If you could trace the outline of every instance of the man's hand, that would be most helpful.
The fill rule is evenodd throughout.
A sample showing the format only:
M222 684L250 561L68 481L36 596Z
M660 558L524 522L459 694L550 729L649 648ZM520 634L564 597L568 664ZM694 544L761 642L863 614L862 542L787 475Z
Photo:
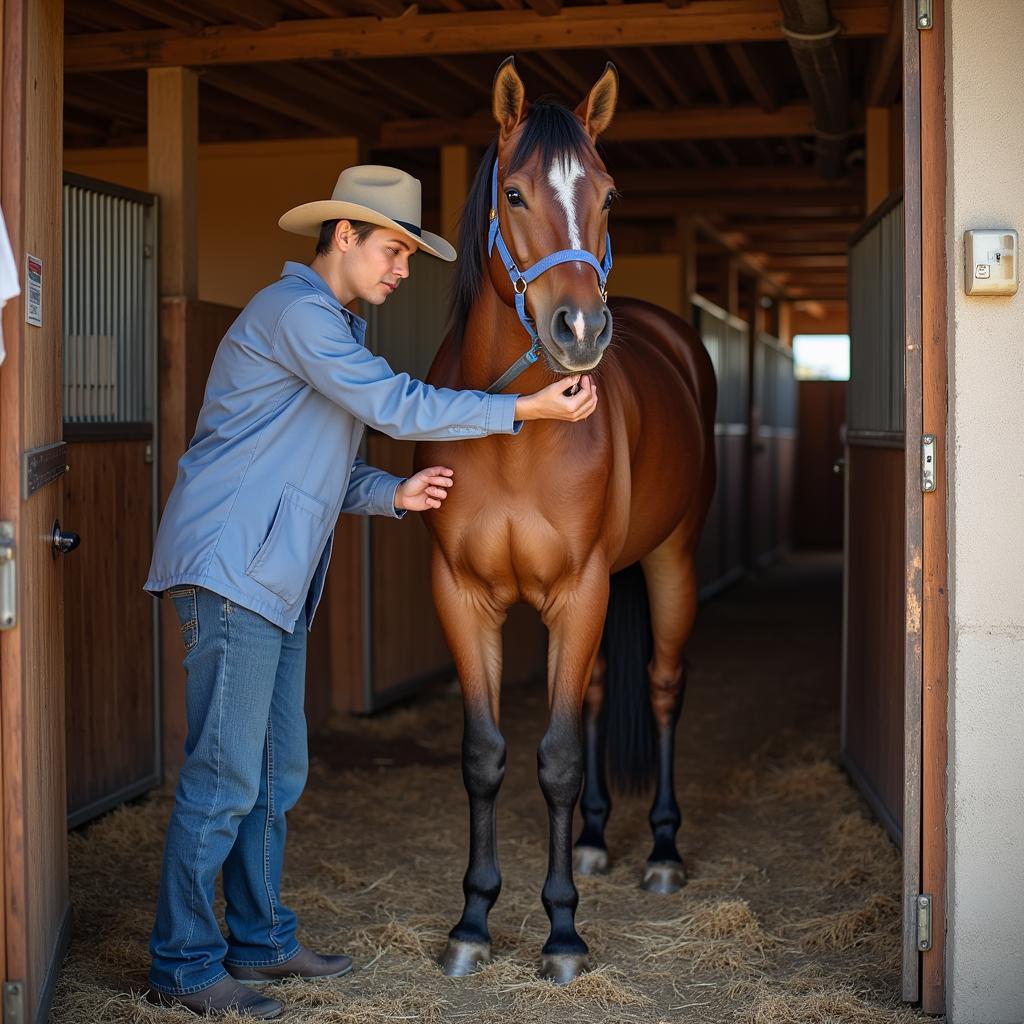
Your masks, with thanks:
M397 489L395 497L395 508L401 510L422 511L439 508L447 495L447 490L453 485L453 469L438 466L425 469L403 481Z
M515 412L515 420L549 419L576 422L588 418L597 407L597 389L590 376L574 375L562 378L534 394L517 398ZM567 389L571 389L579 381L581 386L577 394L567 397L564 393Z

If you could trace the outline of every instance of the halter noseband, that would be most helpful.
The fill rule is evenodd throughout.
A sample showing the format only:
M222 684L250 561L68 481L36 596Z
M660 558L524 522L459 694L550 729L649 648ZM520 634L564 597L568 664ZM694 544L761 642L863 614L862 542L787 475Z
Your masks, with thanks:
M490 218L489 223L487 253L491 258L495 245L510 277L515 295L514 302L517 315L531 339L531 347L496 381L487 389L488 393L499 393L540 357L542 345L537 332L525 309L525 296L528 285L543 273L557 265L568 262L585 262L597 271L602 300L607 301L607 279L612 267L611 235L606 232L604 259L600 263L590 251L578 249L563 249L546 256L524 271L519 268L501 234L498 212L498 161L495 157L492 173Z

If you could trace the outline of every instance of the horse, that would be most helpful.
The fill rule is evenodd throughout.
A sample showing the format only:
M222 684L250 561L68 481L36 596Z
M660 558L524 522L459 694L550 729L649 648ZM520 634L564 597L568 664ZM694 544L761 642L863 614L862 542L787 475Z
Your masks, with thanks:
M480 164L464 208L459 235L461 257L452 289L450 327L426 379L436 386L529 392L566 375L590 372L600 384L598 409L582 422L530 421L517 434L417 444L416 466L450 465L456 482L441 508L425 515L433 541L431 571L434 602L457 669L464 703L463 774L470 810L469 861L463 884L464 909L438 961L446 976L468 975L492 956L487 919L502 887L496 845L496 799L505 769L506 745L499 728L503 625L509 606L524 601L538 610L548 630L548 725L538 747L538 776L549 814L549 860L541 897L551 925L539 965L541 976L565 984L589 968L589 949L574 927L578 896L572 874L606 872L609 863L604 831L611 806L605 766L621 785L634 788L657 776L650 818L654 841L641 884L651 891L672 892L685 883L685 869L675 841L681 818L673 783L674 737L685 686L683 651L694 624L697 603L696 548L715 485L714 420L717 387L712 363L695 329L667 310L635 299L607 299L606 285L612 262L607 216L618 192L594 144L612 119L618 95L618 75L610 63L575 111L551 102L529 103L511 57L495 73L491 103L499 131ZM572 819L582 786L582 831L573 851ZM622 570L640 564L645 586ZM531 348L512 363L529 338Z

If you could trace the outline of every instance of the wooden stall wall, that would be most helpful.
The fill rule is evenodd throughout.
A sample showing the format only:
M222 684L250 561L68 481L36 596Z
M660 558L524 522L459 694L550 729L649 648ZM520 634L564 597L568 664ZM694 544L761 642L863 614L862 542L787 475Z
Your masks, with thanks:
M714 366L718 383L715 435L718 474L716 490L698 549L698 570L702 596L709 596L741 576L744 571L744 539L745 523L743 511L749 489L747 448L749 433L748 390L749 385L748 326L743 320L729 314L702 296L693 295L694 323L704 342Z
M904 806L904 697L905 642L904 591L905 496L904 411L904 232L902 196L896 196L878 209L852 240L850 252L850 304L851 376L848 388L848 421L845 443L846 546L844 660L841 754L844 764L896 841L902 841Z
M842 432L846 416L846 381L802 380L797 383L798 407L798 430L794 508L794 545L806 549L840 549L843 543L843 490L842 465L843 447Z
M776 560L792 543L792 512L797 440L796 380L794 375L792 351L770 335L762 334L755 339L752 350L749 518L749 565L764 566Z

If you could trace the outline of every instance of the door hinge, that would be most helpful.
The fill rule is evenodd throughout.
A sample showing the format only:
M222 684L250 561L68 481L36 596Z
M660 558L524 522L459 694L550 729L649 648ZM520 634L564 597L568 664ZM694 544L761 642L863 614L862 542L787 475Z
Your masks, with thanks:
M25 1024L24 1003L24 983L20 981L10 981L3 984L3 1016L4 1024Z
M932 948L932 896L928 894L918 894L915 901L917 925L917 947L919 951L926 951Z
M16 554L14 535L14 524L3 520L0 524L0 630L11 630L17 625L16 605L17 601Z
M916 23L919 30L932 29L933 19L932 0L917 0L916 5Z
M923 434L921 440L921 487L923 492L932 492L936 490L935 440L935 434Z

